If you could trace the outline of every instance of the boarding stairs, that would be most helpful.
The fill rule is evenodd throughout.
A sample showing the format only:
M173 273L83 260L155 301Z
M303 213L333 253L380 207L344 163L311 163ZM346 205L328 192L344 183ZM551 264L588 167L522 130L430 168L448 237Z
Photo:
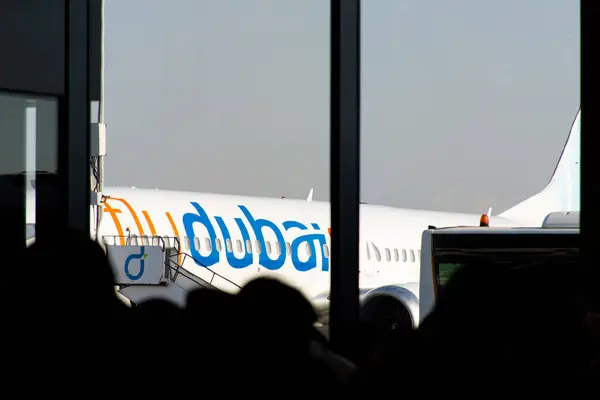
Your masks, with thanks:
M118 293L126 298L134 305L145 300L153 298L161 298L171 301L180 306L184 306L189 292L199 289L210 289L231 292L237 292L240 288L237 284L206 267L196 260L189 254L182 251L179 238L163 236L107 235L102 237L102 244L106 251L113 268Z

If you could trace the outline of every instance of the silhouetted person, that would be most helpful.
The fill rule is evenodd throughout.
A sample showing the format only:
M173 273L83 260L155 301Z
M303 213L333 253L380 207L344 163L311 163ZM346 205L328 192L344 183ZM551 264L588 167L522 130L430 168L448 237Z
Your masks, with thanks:
M56 376L69 376L68 380L84 385L101 385L105 378L111 375L108 369L98 369L98 365L110 365L122 344L123 334L116 333L127 331L127 307L116 298L112 271L108 258L100 246L90 238L89 234L70 229L58 229L53 237L39 238L26 250L24 258L26 267L21 269L21 277L27 284L20 301L27 306L27 312L21 316L22 327L30 332L22 338L28 342L24 348L39 369L52 372ZM33 336L33 332L43 332ZM28 355L24 353L23 358L27 359Z
M180 321L182 314L182 310L175 304L167 300L159 298L152 298L139 303L134 309L138 320L146 321L150 323L162 323L160 324L177 323Z
M314 387L320 388L321 394L326 392L330 393L340 386L339 375L332 369L338 361L333 357L322 356L328 350L314 340L314 325L317 319L317 314L308 300L297 290L274 279L261 278L252 281L243 287L239 294L243 325L250 327L248 341L244 353L250 362L260 362L261 370L252 372L261 376L267 374L284 387L294 385L294 393L305 395L314 394ZM307 384L297 385L299 381Z
M121 316L125 306L115 297L115 285L113 273L107 256L99 244L93 241L87 233L83 233L73 229L60 229L53 237L38 240L27 249L26 261L29 266L25 272L29 277L36 291L33 295L33 299L41 310L49 307L62 306L58 309L53 309L54 313L62 313L71 310L77 310L79 319L78 325L84 321L98 323L102 320L108 320Z

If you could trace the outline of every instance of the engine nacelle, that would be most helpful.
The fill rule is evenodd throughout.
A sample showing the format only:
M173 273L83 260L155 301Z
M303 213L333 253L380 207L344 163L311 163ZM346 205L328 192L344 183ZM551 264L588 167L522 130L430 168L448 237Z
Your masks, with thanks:
M419 308L418 291L418 283L408 283L410 284L392 285L388 285L376 288L369 291L361 298L361 317L363 320L372 321L376 323L403 324L410 324L412 328L416 328L419 321Z

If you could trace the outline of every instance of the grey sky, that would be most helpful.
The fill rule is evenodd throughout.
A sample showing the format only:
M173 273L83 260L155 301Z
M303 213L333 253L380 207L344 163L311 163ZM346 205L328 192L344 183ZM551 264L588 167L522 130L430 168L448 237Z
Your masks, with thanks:
M106 0L106 119L108 130L107 184L265 196L305 197L312 186L317 200L329 199L329 2L325 0ZM362 55L362 199L367 202L404 207L481 213L492 205L497 213L541 189L549 179L579 105L579 1L571 0L532 0L363 0Z

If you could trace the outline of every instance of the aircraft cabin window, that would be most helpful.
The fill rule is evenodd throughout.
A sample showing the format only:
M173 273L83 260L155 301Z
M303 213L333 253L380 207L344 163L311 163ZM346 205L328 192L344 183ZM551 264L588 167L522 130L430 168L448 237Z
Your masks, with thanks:
M266 249L267 254L271 254L272 250L271 242L269 241L265 241Z
M205 244L206 248L210 253L212 250L212 244L210 239L209 238L205 238Z
M291 244L288 242L286 242L286 249L287 255L291 255Z
M260 242L257 239L255 242L256 248L256 252L257 254L261 254L261 250L262 251Z
M172 246L170 244L170 238L166 237L163 238L163 239L165 243L166 248L167 247L168 247ZM160 241L157 235L157 244L161 242Z
M399 261L399 253L398 249L394 248L394 261L397 262Z
M194 239L194 245L196 250L199 251L200 251L201 247L201 243L200 238L196 236Z
M325 258L329 258L330 256L329 249L327 245L328 244L323 244L323 253L325 257Z
M410 256L411 262L415 262L415 254L413 250L411 248L410 252Z
M232 239L228 238L226 240L226 250L228 253L232 253L233 249L232 251L232 245L231 240Z
M141 236L141 239L142 245L149 245L149 241L148 236L144 234L144 235Z
M238 253L242 253L243 251L242 247L242 243L240 239L236 240L236 245L237 251Z
M387 248L385 248L385 253L386 261L390 262L391 260L391 253L389 249Z
M220 239L218 238L215 239L216 244L216 248L218 252L221 252L222 250L222 244Z
M160 241L159 236L155 235L153 235L151 241L151 245L155 246L160 245ZM165 237L165 246L168 247L167 242Z
M276 249L276 253L277 255L281 255L282 253L281 244L278 240L275 245Z
M246 251L249 253L247 254L252 254L253 250L251 240L247 239L249 240L246 240Z
M185 236L184 239L184 248L189 249L190 249L190 244L189 237Z
M405 249L402 249L402 261L405 262L407 261L407 254Z
M367 260L371 260L371 254L370 249L368 243L366 243L366 250L367 256Z
M381 262L381 254L378 248L373 244L372 245L376 261L379 262Z
M312 255L312 253L310 244L308 243L309 242L305 243L306 252L310 258Z

